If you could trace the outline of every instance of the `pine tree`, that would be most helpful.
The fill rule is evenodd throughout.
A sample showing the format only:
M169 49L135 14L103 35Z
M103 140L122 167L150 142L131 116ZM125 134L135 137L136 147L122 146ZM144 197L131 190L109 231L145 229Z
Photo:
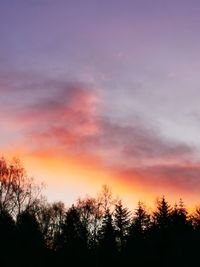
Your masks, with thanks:
M113 223L113 219L109 209L107 209L104 216L102 224L102 227L99 234L99 247L100 259L102 266L114 266L117 250L116 239L116 235Z
M157 225L158 229L162 230L167 229L170 227L171 219L171 215L172 211L171 207L166 200L164 196L163 196L161 200L158 200L157 205L156 211L154 213L154 217L153 215L154 221L154 223Z
M185 207L184 203L182 199L179 200L179 205L175 204L175 205L172 211L171 215L173 227L178 228L175 230L179 231L183 229L182 228L186 227L188 225L187 216L187 211Z
M67 211L64 223L61 228L61 235L60 235L58 247L60 248L61 256L60 254L61 258L60 260L64 262L67 260L70 262L73 262L75 266L79 266L82 262L83 265L87 255L87 230L86 228L81 221L79 212L78 211L73 204L72 207Z
M147 231L150 225L150 216L147 212L145 208L144 204L139 201L138 204L137 208L136 208L132 224L131 225L131 232L140 236L142 236L143 235L145 231Z
M191 254L192 255L195 249L193 246L195 241L193 237L193 233L192 224L191 220L188 218L188 214L183 201L180 198L178 206L176 203L172 211L171 220L172 218L172 230L171 234L172 238L171 247L171 255L173 256L173 260L176 264L176 265L180 264L182 265L186 264L185 254ZM186 265L190 265L189 261Z
M143 254L146 253L146 234L149 228L150 224L150 217L145 208L144 204L138 201L138 205L134 213L133 219L129 229L129 233L127 241L126 251L126 255L125 259L127 263L128 267L131 263L135 262L136 266L144 266L141 264L145 264L146 257L143 257Z
M196 231L200 232L200 207L196 207L195 211L194 212L192 217L194 228Z
M117 239L118 243L119 250L122 250L125 244L126 239L127 237L128 231L130 224L130 211L125 206L124 208L121 200L115 205L114 216L114 221L116 232Z
M157 258L154 254L154 256L156 259L158 266L169 266L171 261L171 250L173 242L171 231L172 223L172 219L171 217L172 213L172 209L170 205L168 203L164 196L159 201L158 199L156 210L153 214L153 218L154 222L151 233L152 251L156 251L157 253Z

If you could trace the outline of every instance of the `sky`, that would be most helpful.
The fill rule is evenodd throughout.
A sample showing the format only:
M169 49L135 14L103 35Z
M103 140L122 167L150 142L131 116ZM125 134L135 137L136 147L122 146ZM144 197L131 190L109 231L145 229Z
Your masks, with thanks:
M196 0L102 0L0 0L0 152L5 158L19 157L30 175L35 177L36 181L43 181L46 185L44 191L50 201L61 200L69 204L73 202L80 196L96 194L105 183L130 206L134 206L138 200L151 203L158 197L164 195L171 201L177 201L181 196L189 206L200 203L200 66L200 2Z

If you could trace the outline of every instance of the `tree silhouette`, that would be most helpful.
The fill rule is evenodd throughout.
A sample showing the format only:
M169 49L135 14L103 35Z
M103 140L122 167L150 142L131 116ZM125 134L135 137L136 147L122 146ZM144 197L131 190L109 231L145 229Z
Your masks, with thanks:
M157 206L153 216L154 222L161 231L165 231L164 230L169 228L170 226L171 214L172 210L170 206L166 200L164 196L163 195L162 199L157 201Z
M150 224L150 217L145 208L144 204L138 201L138 205L134 213L133 219L131 224L129 228L129 233L127 241L126 254L126 263L129 267L129 263L133 261L139 266L143 264L145 264L146 257L143 257L144 251L147 253L146 249L147 247L146 236L147 238L147 231L149 230Z
M10 266L14 264L15 264L16 250L16 238L15 223L13 219L6 210L1 210L0 217L0 259L2 266Z
M99 260L101 265L99 266L114 266L116 262L115 263L117 252L116 235L113 223L113 219L109 209L107 209L103 219L102 226L102 227L99 234Z
M158 200L155 209L150 214L146 209L143 203L139 202L134 212L130 213L120 200L116 202L109 188L106 185L96 198L88 197L79 200L67 210L63 202L49 203L40 193L39 189L28 176L17 160L10 164L3 157L0 161L0 265L5 266L13 266L17 265L24 266L78 266L99 267L108 266L143 267L150 266L159 267L176 266L185 267L198 265L199 258L200 230L200 208L197 207L193 214L189 214L182 199L172 207L164 197Z
M130 224L130 212L125 206L124 208L122 202L120 199L116 205L115 204L114 217L114 223L116 231L117 242L119 251L123 250L124 248L128 233L128 231Z
M60 202L55 202L51 204L47 203L45 202L47 201L42 201L44 202L39 203L38 209L35 213L38 221L47 247L51 249L56 250L56 242L61 232L61 228L63 224L65 215L65 208L64 203Z
M22 264L33 264L37 265L38 261L41 263L44 261L45 251L45 247L42 233L40 229L39 224L36 219L34 214L31 213L27 210L18 215L16 225L17 235L17 239L19 247L18 246L18 251L22 250L24 254Z
M191 222L188 220L187 215L187 211L182 200L180 198L178 206L176 203L172 211L171 216L171 231L172 238L171 249L171 253L170 253L174 263L178 264L182 264L186 263L185 258L185 253L189 253L190 248L186 244L189 242L190 244L190 240L188 238L188 237L192 237L192 233L190 232L191 228Z
M61 228L61 234L59 240L59 244L61 259L62 262L66 262L64 261L67 260L70 262L73 262L75 266L79 266L79 264L84 264L87 258L87 230L86 228L81 221L80 216L80 214L73 204L72 207L67 211L66 215L65 220Z
M100 203L94 198L87 198L83 199L78 199L77 204L76 206L79 212L81 221L83 224L87 229L88 235L88 239L89 245L96 245L94 244L98 241L97 239L98 231L100 227L102 219L102 216L103 214L101 210L101 203Z
M41 186L35 185L33 179L27 176L27 174L20 161L16 158L11 161L11 163L8 163L5 158L1 158L0 161L0 209L6 210L15 217L19 214L24 210L29 209L37 200L40 195L41 190Z
M173 228L175 228L175 231L182 231L185 227L189 226L189 222L187 216L187 211L182 200L181 198L179 201L179 205L175 204L173 210L172 208L171 217Z
M172 209L163 195L163 197L159 200L157 201L157 205L156 210L153 214L153 223L151 235L152 241L152 249L155 251L153 252L159 254L156 258L156 260L158 265L167 266L169 265L171 261L170 257L171 245L173 241L172 239L171 228L171 221Z
M136 233L141 236L147 231L150 226L150 216L146 210L144 205L143 203L139 201L138 204L138 205L135 211L132 224L131 225L130 231L132 231Z
M100 203L100 205L101 209L104 214L109 210L111 210L114 206L116 202L116 199L114 199L113 194L111 190L107 185L103 185L102 188L102 189L98 197L98 203Z

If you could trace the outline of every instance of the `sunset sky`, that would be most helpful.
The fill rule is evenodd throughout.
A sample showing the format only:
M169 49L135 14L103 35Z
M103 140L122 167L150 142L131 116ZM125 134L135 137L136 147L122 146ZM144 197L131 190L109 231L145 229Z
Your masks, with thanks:
M0 153L7 158L19 157L30 175L38 181L44 181L47 186L44 191L50 201L62 200L69 204L76 200L78 196L95 195L105 183L130 206L134 206L138 199L150 204L157 196L165 195L172 202L182 197L189 206L200 203L200 1L196 0L42 0L0 0Z

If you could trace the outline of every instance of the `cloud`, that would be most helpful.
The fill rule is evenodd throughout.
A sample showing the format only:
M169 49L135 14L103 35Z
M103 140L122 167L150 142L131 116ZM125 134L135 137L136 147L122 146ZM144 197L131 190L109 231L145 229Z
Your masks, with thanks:
M173 193L180 196L183 194L192 194L196 195L200 193L200 181L199 177L200 173L200 163L190 163L180 164L176 163L178 164L159 165L137 168L131 168L118 171L118 178L125 183L131 185L139 186L141 191L146 191L152 192L154 196L158 194Z
M32 105L27 108L20 111L19 116L19 123L25 124L25 128L29 126L30 130L26 129L27 130L26 134L28 138L32 139L37 149L38 144L43 144L43 147L54 147L55 150L69 150L76 146L80 145L83 140L94 135L98 132L99 125L98 124L98 112L97 108L99 100L97 95L93 90L85 88L79 84L66 83L64 87L57 87L57 91L54 95L47 96L46 99Z
M103 108L100 96L95 89L86 87L85 84L68 82L64 83L54 81L54 94L47 95L39 101L24 108L16 115L20 123L24 124L25 132L26 136L32 140L36 150L39 143L39 149L43 144L43 147L52 147L56 150L60 150L68 152L88 153L100 156L108 163L123 166L149 166L159 164L172 164L184 161L193 161L197 155L195 149L191 146L187 144L166 139L159 133L159 129L153 126L148 122L136 116L127 124L120 120L113 120Z
M199 168L194 167L195 161L198 165L199 160L197 153L193 147L185 143L172 141L163 137L159 131L159 128L137 115L133 116L132 119L126 122L120 119L114 119L109 113L109 109L103 106L101 96L95 88L91 88L82 83L52 80L47 80L40 83L33 82L29 84L29 90L33 90L37 83L38 93L38 97L32 100L27 101L26 105L21 106L12 113L12 117L20 132L23 137L22 141L28 149L30 153L37 155L45 155L45 151L55 156L70 157L79 159L90 158L91 165L98 161L100 166L111 172L116 178L132 184L139 184L150 188L157 187L179 187L183 189L192 188L200 185L198 181ZM39 88L42 88L43 93L39 94Z
M150 165L160 161L165 162L173 161L192 160L195 156L195 152L194 148L188 145L183 143L179 143L166 139L159 134L159 129L153 128L145 121L135 119L128 126L124 125L119 122L114 123L108 120L104 120L102 124L102 134L99 138L99 143L105 147L113 147L117 149L116 154L120 154L122 160L131 164L140 165Z

